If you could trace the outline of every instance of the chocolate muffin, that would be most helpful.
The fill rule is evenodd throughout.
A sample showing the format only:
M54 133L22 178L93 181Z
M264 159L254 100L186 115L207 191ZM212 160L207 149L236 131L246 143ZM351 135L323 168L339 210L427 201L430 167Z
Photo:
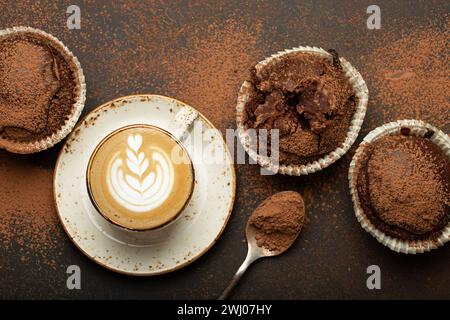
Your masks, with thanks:
M304 165L317 160L341 146L346 138L357 103L355 94L341 67L338 57L335 54L332 61L316 54L301 52L293 52L284 55L274 63L267 64L262 67L252 69L249 81L251 85L248 98L245 104L243 122L247 128L260 129L267 129L270 137L270 130L279 129L279 164L284 165Z
M50 135L59 130L64 124L72 112L76 101L80 94L80 85L77 76L77 67L71 58L67 56L60 44L40 34L31 32L18 32L0 36L0 138L21 142L37 141Z
M382 137L364 147L357 166L356 186L361 206L366 216L376 228L390 236L408 241L421 240L432 240L440 236L442 229L450 222L450 160L438 146L427 138L411 135L393 134Z

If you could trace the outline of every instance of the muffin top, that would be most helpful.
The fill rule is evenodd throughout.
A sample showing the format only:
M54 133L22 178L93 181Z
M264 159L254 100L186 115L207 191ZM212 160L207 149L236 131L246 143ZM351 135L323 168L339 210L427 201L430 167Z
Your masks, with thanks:
M0 115L0 134L3 138L21 141L37 140L56 131L61 127L72 110L76 97L77 84L76 77L76 67L73 62L65 57L60 46L49 38L29 32L23 32L0 37Z
M340 146L345 140L356 105L356 98L351 86L342 70L338 59L331 60L315 54L294 52L287 54L265 65L258 65L252 69L250 82L251 86L249 98L245 104L244 123L247 128L272 130L278 128L280 137L279 146L280 164L302 165L316 160Z
M379 229L392 236L410 240L428 238L439 231L448 224L450 211L450 160L439 147L427 138L407 135L396 134L382 137L367 146L362 157L358 180L358 191L363 203L363 208L369 218Z

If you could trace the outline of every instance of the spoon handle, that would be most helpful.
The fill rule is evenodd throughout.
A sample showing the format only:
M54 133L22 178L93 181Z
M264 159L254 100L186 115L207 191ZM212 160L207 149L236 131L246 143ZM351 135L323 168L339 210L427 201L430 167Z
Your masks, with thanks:
M218 300L226 300L229 296L231 292L245 272L250 265L252 263L260 257L255 255L254 255L250 249L250 247L247 253L247 254L247 255L244 261L239 268L235 274L227 287L222 293L219 297Z

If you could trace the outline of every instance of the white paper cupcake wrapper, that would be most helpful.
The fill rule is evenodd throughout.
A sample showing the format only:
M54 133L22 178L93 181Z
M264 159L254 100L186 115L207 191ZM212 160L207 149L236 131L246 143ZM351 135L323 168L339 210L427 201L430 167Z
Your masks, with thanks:
M38 152L50 148L63 139L72 131L84 107L86 94L86 87L84 73L78 60L68 48L57 38L41 30L29 27L13 27L4 30L0 30L0 37L11 34L28 32L26 33L34 33L50 39L53 42L60 46L60 48L66 58L71 58L77 69L76 75L78 79L79 86L78 95L73 106L71 114L61 128L52 134L39 140L30 142L19 142L0 138L0 149L4 149L11 152L25 154Z
M355 214L357 219L363 228L385 246L396 252L408 254L424 253L443 245L450 240L450 223L442 230L442 234L436 240L425 240L409 241L389 236L375 227L367 217L362 209L356 186L356 179L359 168L357 166L358 160L364 149L369 143L389 134L399 133L401 128L409 128L411 135L423 136L430 131L434 132L430 140L440 147L446 155L450 158L450 137L440 130L433 126L422 121L416 120L400 120L385 124L371 131L362 141L352 159L349 169L349 176L350 192L352 196Z
M245 104L249 97L249 91L251 85L247 80L242 84L238 96L236 110L236 117L238 133L242 144L244 148L251 158L263 167L275 173L290 175L295 176L306 175L324 169L342 157L350 148L356 139L362 125L366 112L369 94L368 89L364 80L358 71L346 60L340 56L340 62L346 77L353 88L357 101L355 112L351 121L347 136L343 143L333 151L319 159L305 165L280 165L272 163L268 157L261 156L251 148L251 138L248 132L248 128L243 124L244 116L244 110ZM273 55L258 63L255 67L258 68L277 61L285 55L300 52L304 52L318 55L331 60L332 56L322 48L305 46L307 47L300 46L292 49L285 50Z

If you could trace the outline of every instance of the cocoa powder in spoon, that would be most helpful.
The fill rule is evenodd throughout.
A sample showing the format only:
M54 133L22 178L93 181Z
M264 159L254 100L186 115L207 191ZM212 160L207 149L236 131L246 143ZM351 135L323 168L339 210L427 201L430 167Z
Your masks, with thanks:
M266 248L271 251L283 251L291 245L306 222L304 201L302 197L299 193L292 191L285 191L274 194L262 202L253 213L249 221L250 225L256 228L256 241L258 246Z

